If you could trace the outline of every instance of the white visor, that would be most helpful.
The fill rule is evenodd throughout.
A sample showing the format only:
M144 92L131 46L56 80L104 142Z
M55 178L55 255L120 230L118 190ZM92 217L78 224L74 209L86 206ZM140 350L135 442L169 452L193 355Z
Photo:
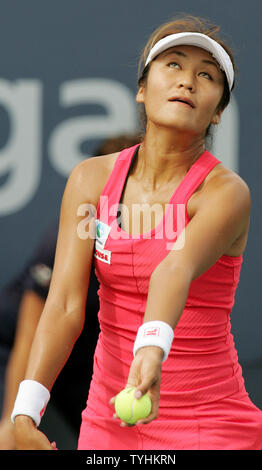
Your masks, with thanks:
M231 90L233 85L234 79L234 71L232 63L230 57L223 47L217 42L208 36L202 33L186 32L180 33L169 35L160 40L154 45L149 54L146 60L145 66L147 66L154 58L167 49L179 45L190 45L199 47L206 50L211 53L218 63L221 69L225 72L230 90Z

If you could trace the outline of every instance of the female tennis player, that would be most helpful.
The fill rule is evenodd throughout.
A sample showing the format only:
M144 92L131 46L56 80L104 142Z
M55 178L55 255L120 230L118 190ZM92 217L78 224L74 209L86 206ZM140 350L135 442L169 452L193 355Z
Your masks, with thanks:
M54 449L48 439L37 429L54 383L83 327L91 261L94 252L97 276L100 282L100 305L99 318L101 331L95 352L94 371L86 408L83 412L78 449L240 449L262 449L262 412L249 400L230 328L230 318L248 234L250 215L250 192L246 183L206 149L206 137L212 125L217 125L228 102L234 85L234 63L231 51L218 37L217 28L198 18L187 17L176 19L163 25L152 34L144 50L137 100L145 108L146 124L144 139L140 144L116 154L85 160L74 168L68 180L62 202L58 240L54 269L49 293L33 344L25 379L20 385L12 416L15 425L17 449ZM114 397L124 386L135 386L137 398L148 391L152 400L152 412L134 426L127 426L114 416ZM79 236L79 208L84 204L95 209L95 215L87 217L85 229L89 236ZM96 227L95 247L91 230Z

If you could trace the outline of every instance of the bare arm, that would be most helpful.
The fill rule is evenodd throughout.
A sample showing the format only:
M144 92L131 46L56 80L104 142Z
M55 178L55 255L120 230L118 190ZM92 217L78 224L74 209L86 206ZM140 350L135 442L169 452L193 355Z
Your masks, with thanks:
M25 378L37 381L50 390L57 376L67 360L74 345L82 330L84 322L86 298L88 289L94 242L94 232L91 232L94 227L94 211L86 226L86 231L90 230L90 236L85 239L79 237L77 230L78 225L82 219L77 215L79 206L83 204L87 204L94 209L99 198L100 188L96 183L97 179L97 164L91 159L78 165L72 172L68 180L62 200L57 246L53 271L49 292L36 332L33 342L26 371ZM33 422L30 418L21 415L16 417L15 422L17 440L21 448L37 448L39 436L32 435L31 430ZM50 448L45 441L42 448ZM25 444L24 436L26 436L27 444ZM84 217L91 215L86 213ZM32 439L28 437L30 432Z
M248 187L240 178L222 178L218 184L209 185L196 213L185 229L185 242L183 247L178 250L171 250L164 260L159 264L151 276L146 309L144 317L144 322L159 320L166 322L174 329L177 324L185 306L191 282L210 268L233 244L242 234L246 232L249 225L250 203L250 195ZM149 422L157 417L160 389L162 350L157 347L144 347L139 349L132 363L128 380L128 385L133 385L143 394L149 390L153 401L152 413L143 423Z
M50 390L57 376L67 359L77 338L80 334L83 327L85 311L85 306L89 282L90 270L93 252L94 239L90 237L84 240L78 236L77 227L79 220L77 213L79 205L85 202L86 195L82 179L81 166L74 169L69 178L62 201L57 246L53 272L49 291L41 318L39 322L32 346L25 378L38 381ZM87 228L91 228L94 221L92 216Z
M175 327L183 311L191 282L209 269L220 258L247 229L249 225L250 207L250 195L249 190L245 183L237 178L209 188L199 209L185 229L184 246L177 250L172 249L166 257L155 270L151 278L147 306L144 321L156 319L160 316L162 320ZM154 290L157 284L159 289Z

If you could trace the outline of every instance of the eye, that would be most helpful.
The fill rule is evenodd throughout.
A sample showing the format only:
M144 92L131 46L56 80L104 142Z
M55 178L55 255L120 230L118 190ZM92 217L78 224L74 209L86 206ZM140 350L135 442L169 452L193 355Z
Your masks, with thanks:
M208 73L206 72L201 72L199 75L204 77L210 80L213 80L212 76Z
M180 68L180 66L177 62L173 61L168 63L168 67L173 68Z

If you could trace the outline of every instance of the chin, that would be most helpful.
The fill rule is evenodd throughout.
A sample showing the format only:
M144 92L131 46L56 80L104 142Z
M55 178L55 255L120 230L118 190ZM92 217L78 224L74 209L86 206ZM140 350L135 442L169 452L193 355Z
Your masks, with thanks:
M159 127L162 127L168 129L166 130L170 130L183 133L196 134L196 129L191 126L188 125L188 122L184 122L180 120L173 121L175 119L167 121L160 123L159 122Z

